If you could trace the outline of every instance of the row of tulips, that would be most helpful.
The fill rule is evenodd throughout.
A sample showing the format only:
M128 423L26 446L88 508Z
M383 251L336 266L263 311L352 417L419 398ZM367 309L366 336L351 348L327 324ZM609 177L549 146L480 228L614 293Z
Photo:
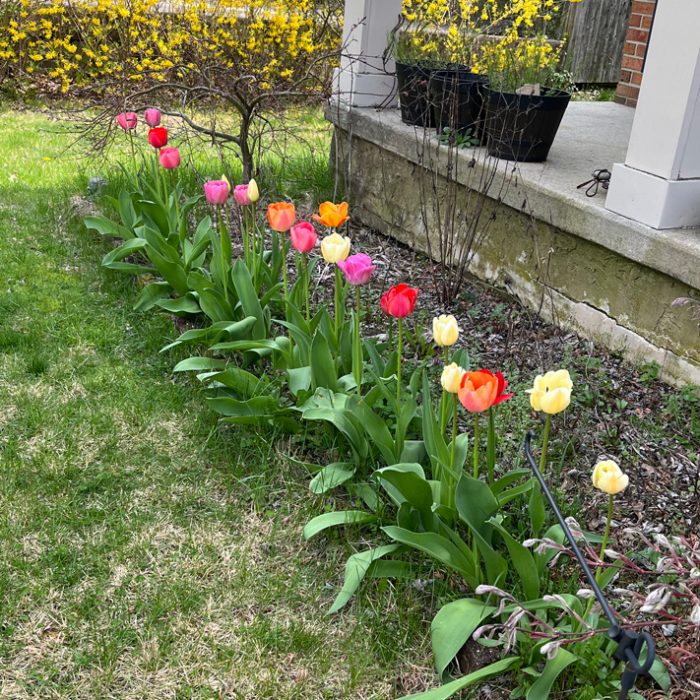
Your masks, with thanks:
M137 303L140 309L158 306L173 314L204 317L204 325L188 330L169 346L205 348L205 352L180 362L175 371L194 371L207 388L210 404L226 422L297 430L312 420L332 426L335 441L343 445L337 461L314 468L310 489L318 495L341 489L352 509L322 513L306 526L305 537L312 538L332 528L362 525L373 530L376 545L350 556L342 588L331 608L334 612L345 606L366 576L392 576L409 571L416 551L456 575L475 597L448 602L433 622L433 642L439 674L448 682L451 665L461 646L488 624L517 632L517 651L506 643L502 660L419 697L444 698L490 676L514 669L528 694L545 675L548 689L526 697L546 699L561 673L574 662L582 668L592 656L576 644L599 644L598 618L588 601L566 592L554 599L543 594L554 586L550 569L565 550L561 528L549 524L538 485L524 469L506 470L498 458L497 409L514 396L501 372L468 368L465 351L457 349L461 331L453 315L433 318L433 341L443 360L440 400L434 405L431 357L409 364L404 358L404 322L415 311L420 290L402 282L390 288L379 299L380 310L396 325L396 345L362 337L363 310L361 289L370 283L377 266L366 252L352 253L352 240L342 232L349 219L348 204L324 202L309 220L299 218L292 202L275 202L266 206L265 227L258 214L260 191L255 180L232 187L226 178L204 182L202 195L187 198L178 184L166 192L152 170L144 169L139 180L114 203L122 221L92 216L85 223L102 234L124 238L124 244L104 257L108 268L163 278L144 289ZM545 473L552 418L570 406L574 382L562 368L536 377L528 394L531 408L544 416L540 469ZM629 482L616 463L604 461L594 467L593 485L610 496L607 525L600 556L581 535L604 587L620 569L603 561L611 530L612 500ZM323 262L334 272L333 304L310 300L311 276ZM147 110L148 142L158 152L161 165L169 137L156 110ZM204 198L213 211L192 227L193 206ZM118 125L130 135L137 123L136 114L118 115ZM240 236L229 231L231 199L237 207ZM464 433L460 409L472 417L472 429ZM288 255L296 255L296 275L289 277ZM535 631L530 623L536 609L544 627ZM354 291L354 308L348 317L346 305L349 290ZM144 257L144 263L124 262L135 253ZM482 438L481 414L487 415L486 438ZM534 552L522 542L541 543ZM513 602L492 605L499 596Z

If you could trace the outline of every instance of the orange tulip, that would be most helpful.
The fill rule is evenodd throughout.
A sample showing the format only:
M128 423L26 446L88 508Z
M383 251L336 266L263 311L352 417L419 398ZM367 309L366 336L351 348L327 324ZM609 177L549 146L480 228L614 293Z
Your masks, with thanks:
M349 220L348 211L348 203L344 202L337 204L330 202L325 202L319 205L320 215L314 214L313 219L318 222L329 228L338 228Z
M460 401L466 410L472 413L479 413L488 410L497 400L499 393L499 382L498 378L488 371L482 370L478 371L469 371L464 373L458 395Z
M279 202L268 205L267 216L270 227L277 232L284 232L290 229L296 220L296 212L294 204L285 202Z

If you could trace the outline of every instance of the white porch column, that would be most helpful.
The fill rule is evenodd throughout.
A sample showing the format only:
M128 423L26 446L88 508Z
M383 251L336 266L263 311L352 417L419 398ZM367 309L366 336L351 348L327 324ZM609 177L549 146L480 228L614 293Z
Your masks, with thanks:
M388 34L397 23L401 10L402 0L345 0L345 7L343 39L343 53L340 68L336 70L334 81L334 94L337 99L356 107L387 106L396 102L395 77L386 74L394 71L393 59L384 65L383 57L388 41Z
M614 164L606 204L608 209L657 229L700 226L700 0L658 0L656 14L648 48L644 73L625 163Z

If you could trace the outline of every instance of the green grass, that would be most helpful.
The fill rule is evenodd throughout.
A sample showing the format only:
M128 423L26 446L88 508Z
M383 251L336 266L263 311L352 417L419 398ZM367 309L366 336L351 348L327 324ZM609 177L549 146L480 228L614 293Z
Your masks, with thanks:
M337 589L348 548L341 539L303 543L301 527L321 506L306 490L307 475L285 457L291 446L279 436L221 428L193 384L172 377L173 358L158 351L176 333L166 316L131 311L138 290L130 279L101 269L98 262L111 244L88 233L79 222L88 205L80 196L89 177L111 171L115 156L86 158L62 151L71 138L44 117L7 111L0 121L0 263L4 289L0 301L0 695L5 698L135 699L192 698L392 698L422 686L431 678L425 596L411 588L373 587L341 616L324 616ZM319 166L315 176L326 182Z

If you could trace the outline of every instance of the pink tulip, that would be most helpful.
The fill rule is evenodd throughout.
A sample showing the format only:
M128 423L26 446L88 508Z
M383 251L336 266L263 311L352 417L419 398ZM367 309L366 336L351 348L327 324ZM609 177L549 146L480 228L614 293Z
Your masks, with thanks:
M360 253L348 257L346 260L337 262L338 267L343 271L348 282L352 285L365 285L370 279L372 274L376 268L369 255Z
M243 206L247 206L252 203L249 197L247 184L243 185L236 185L234 189L234 198L238 205Z
M133 129L136 127L138 119L136 112L124 112L117 115L116 119L119 126L125 131Z
M159 158L161 166L168 170L177 168L180 164L180 154L178 149L173 147L167 147L160 150Z
M225 180L212 180L204 183L204 192L208 202L213 205L223 205L227 200L230 192L229 183Z
M144 115L145 120L148 126L152 128L158 127L161 122L161 113L158 109L154 108L150 108L145 110Z
M318 241L318 237L312 224L305 221L301 221L296 225L291 227L290 231L291 243L294 249L302 253L307 253L311 251Z

